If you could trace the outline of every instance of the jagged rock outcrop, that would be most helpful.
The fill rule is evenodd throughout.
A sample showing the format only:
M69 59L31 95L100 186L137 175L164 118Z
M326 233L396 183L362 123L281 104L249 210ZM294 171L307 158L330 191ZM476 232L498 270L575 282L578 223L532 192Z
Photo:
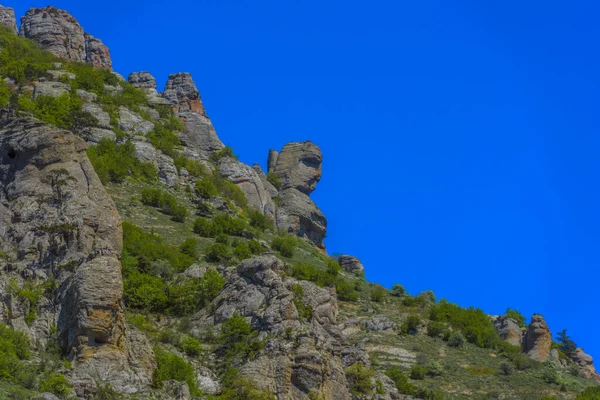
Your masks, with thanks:
M267 172L269 173L273 172L279 156L279 152L277 150L271 149L270 149L268 154L267 165Z
M390 329L395 329L397 325L387 317L383 315L376 315L367 320L363 321L362 325L368 330L377 331L384 331Z
M272 172L281 180L281 190L293 188L303 193L308 195L314 191L321 177L322 171L322 155L319 147L309 141L304 142L295 142L287 143L277 157L273 152L269 152L269 172ZM275 163L271 171L271 164L274 160Z
M154 106L159 105L169 105L172 103L166 99L161 97L157 90L156 80L149 72L143 71L141 72L137 72L131 73L128 77L128 82L132 84L135 87L143 90L147 95L149 104Z
M291 399L310 393L329 399L350 399L341 356L341 333L336 324L338 309L335 295L331 289L320 288L308 281L297 281L282 274L285 268L284 263L272 254L265 254L242 262L230 277L227 284L211 305L197 316L198 327L219 325L237 312L248 319L255 329L260 331L259 337L268 337L265 349L254 359L242 366L241 372L255 381L264 389L271 391L280 399ZM312 308L312 317L306 322L299 315L294 301L300 301ZM292 285L301 285L303 294L301 298L296 298L298 292L292 290Z
M18 31L14 9L9 7L4 7L0 4L0 24L1 24L9 28L9 30L15 34L18 34Z
M83 62L88 63L98 68L104 68L112 70L112 62L108 48L98 39L86 33L76 19L67 12L52 6L41 8L32 8L28 10L25 16L21 18L21 28L20 35L38 42L42 48L65 60Z
M363 265L359 259L353 256L347 255L340 255L338 258L338 262L342 268L344 270L351 273L356 273L363 274L365 269Z
M537 361L545 362L548 358L551 350L552 340L552 335L546 322L542 315L538 314L534 314L528 327L523 340L523 350L529 357Z
M319 247L324 248L323 238L325 239L327 222L323 213L307 195L295 189L291 188L279 193L280 201L280 205L277 209L276 216L276 223L278 228L287 232L307 239Z
M169 100L176 112L183 112L190 111L198 113L202 115L206 115L199 92L190 74L183 72L170 75L164 89L163 97Z
M267 216L273 216L275 208L270 196L266 189L262 179L253 168L230 157L223 157L219 162L219 171L221 175L234 183L242 190L248 200L249 205L257 209Z
M0 250L5 254L4 273L0 278L0 292L7 293L3 299L5 312L0 312L1 322L24 332L34 340L44 343L50 338L52 330L56 329L60 345L77 368L72 374L72 381L86 381L88 389L95 384L90 371L100 368L110 368L115 365L128 366L123 308L123 286L119 258L122 248L121 220L114 204L103 187L87 157L83 140L71 133L43 123L32 118L12 118L0 125ZM49 280L55 280L54 290L45 293L34 316L28 301L9 289L9 284L45 285ZM145 376L147 385L151 376Z
M494 319L494 326L499 335L502 340L506 341L515 346L522 347L524 333L524 329L519 326L517 322L513 319L505 316L501 316Z
M572 359L579 366L581 375L589 379L593 379L600 382L600 376L596 370L593 363L593 359L590 355L586 354L582 348L577 348L576 352Z

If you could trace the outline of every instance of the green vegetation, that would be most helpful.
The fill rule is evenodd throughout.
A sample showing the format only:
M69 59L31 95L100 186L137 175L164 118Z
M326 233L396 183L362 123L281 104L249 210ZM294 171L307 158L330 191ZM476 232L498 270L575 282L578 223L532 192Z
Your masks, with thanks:
M566 355L567 357L571 358L575 356L577 352L577 347L576 343L572 340L568 334L566 329L563 329L557 334L556 339L560 351Z
M45 51L41 50L40 46L35 41L24 39L15 35L3 26L0 29L0 46L2 50L0 53L0 76L4 77L8 77L16 81L17 84L22 84L36 80L42 77L47 77L46 71L52 68L52 63L58 61L56 57Z
M524 327L527 325L525 324L526 320L525 317L518 311L514 309L508 308L506 309L505 315L506 317L514 319L520 327Z
M325 287L333 285L336 287L338 297L340 300L351 301L357 301L358 295L354 286L345 280L338 274L339 270L331 265L327 270L322 270L310 264L296 264L291 267L290 274L297 279L311 281L318 285L318 286Z
M174 157L174 164L178 170L185 168L189 172L191 176L196 177L208 176L209 174L206 167L199 161L190 159L180 155Z
M447 328L445 323L434 321L430 321L427 326L427 335L431 337L438 337L442 336L447 332Z
M347 379L350 386L351 393L356 396L372 394L374 390L374 385L372 380L374 376L375 372L359 363L353 365L346 369L345 373Z
M378 302L380 303L384 301L387 292L385 288L379 284L375 284L371 290L370 295L370 299L373 301Z
M0 380L12 382L12 383L23 384L26 378L27 367L25 362L30 356L29 341L25 334L13 330L0 323Z
M275 396L268 391L257 389L257 384L247 378L238 375L235 380L231 380L231 383L225 387L222 393L218 398L218 400L275 400Z
M584 391L577 395L576 400L600 400L600 386L596 386L594 387L590 387L584 390Z
M33 114L36 118L53 125L79 133L86 127L92 127L97 126L98 120L90 113L82 110L82 103L76 94L65 93L58 97L44 96L38 96L35 101L23 96L19 97L18 104L20 110Z
M172 114L166 119L154 122L155 127L153 131L147 134L148 137L154 147L160 150L167 155L174 157L176 156L175 149L176 147L182 145L176 131L183 131L183 125L180 119Z
M211 219L200 217L194 221L193 231L203 237L214 238L222 234L241 237L248 236L252 236L247 223L242 219L231 216L227 214L220 214Z
M141 193L141 200L143 204L159 208L166 214L172 216L174 221L180 222L184 222L187 215L187 209L178 203L176 197L162 190L154 188L144 188Z
M391 291L391 293L393 296L400 297L406 294L405 287L400 284L396 283L392 286Z
M218 190L216 185L208 178L204 178L196 181L196 191L199 196L206 199L210 199L218 195Z
M459 348L464 346L465 340L463 335L459 332L453 332L449 335L448 340L448 345L452 347Z
M101 140L96 146L92 146L87 149L88 156L100 180L105 184L109 182L122 183L128 177L147 182L152 182L156 181L158 174L156 168L150 162L142 162L134 156L135 148L133 144L129 141L122 144L118 144L106 138Z
M189 337L184 339L183 338L181 345L183 352L187 355L191 357L195 357L201 354L202 350L202 345L197 339Z
M500 339L490 319L481 309L469 308L463 308L451 303L445 302L432 306L430 313L430 320L449 323L453 328L461 330L467 341L481 347L489 348L494 347Z
M215 163L217 163L221 158L228 157L233 158L237 160L238 158L234 153L233 148L227 146L216 152L214 152L211 156L211 160Z
M42 382L40 386L40 391L44 392L48 392L52 393L57 396L63 398L71 393L72 389L71 385L67 379L64 375L59 373L53 372L48 375Z
M409 315L405 321L402 324L400 328L400 333L405 334L410 334L415 335L418 331L418 329L421 324L421 320L418 316L414 315Z
M278 190L281 188L281 182L278 176L273 173L274 172L269 172L267 176L267 181L270 183Z
M291 236L277 236L273 238L271 243L271 247L275 250L280 252L282 256L290 258L293 257L296 245L296 241L297 239Z
M304 302L304 291L303 287L299 284L294 284L292 287L292 291L294 295L294 303L298 312L300 318L308 321L312 318L313 310L312 306L308 305Z
M185 381L190 389L190 393L195 396L201 395L201 392L198 388L193 367L180 357L174 354L168 353L158 346L154 348L157 365L157 369L153 372L153 386L157 388L161 387L163 381L168 380Z
M8 288L7 290L11 295L16 296L19 301L28 303L28 311L25 317L26 324L30 326L37 317L38 308L43 294L43 289L42 285L36 285L30 280L25 281L24 285L21 288L15 278L10 278L8 284Z

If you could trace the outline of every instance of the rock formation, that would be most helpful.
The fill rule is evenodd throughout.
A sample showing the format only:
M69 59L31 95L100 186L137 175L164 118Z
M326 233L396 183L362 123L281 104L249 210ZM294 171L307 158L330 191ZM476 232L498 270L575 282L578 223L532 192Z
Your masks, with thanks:
M192 111L205 116L206 115L200 96L199 92L190 74L182 72L170 75L164 89L163 97L169 100L177 112L181 112Z
M278 193L279 203L276 214L276 223L278 228L292 234L305 238L324 249L323 239L325 238L327 222L322 212L308 196L315 190L317 183L320 179L322 171L322 156L319 147L310 142L292 142L285 145L282 151L278 154L272 150L269 153L269 172L275 175L281 182Z
M0 24L6 26L9 30L15 34L18 34L18 31L16 21L15 13L13 8L5 7L0 5Z
M586 354L582 348L577 348L576 352L572 360L579 366L580 370L580 374L586 378L595 380L600 382L600 376L595 369L593 362L593 359L590 355Z
M518 324L514 319L505 316L494 318L494 325L501 339L508 342L513 345L521 347L523 341L524 331Z
M76 19L67 12L48 5L43 8L32 8L28 10L25 16L21 18L21 36L37 41L43 49L47 50L60 58L71 61L86 62L98 68L104 68L112 70L112 63L109 50L101 41L86 33Z
M551 351L552 337L548 326L542 315L534 314L528 327L523 340L523 349L526 354L534 360L543 362L547 360Z
M364 266L358 258L348 255L340 255L338 258L338 262L342 268L344 270L348 272L361 274L364 273Z

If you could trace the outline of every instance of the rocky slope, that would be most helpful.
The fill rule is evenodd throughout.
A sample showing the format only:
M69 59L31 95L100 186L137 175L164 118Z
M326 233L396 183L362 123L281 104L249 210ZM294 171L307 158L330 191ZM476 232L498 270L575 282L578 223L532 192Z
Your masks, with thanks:
M132 72L126 80L113 73L109 50L101 41L90 36L68 12L51 7L30 9L21 21L20 40L13 10L0 6L1 48L9 42L30 39L52 54L39 61L26 58L15 61L30 63L31 76L18 76L0 63L2 78L0 136L0 323L26 335L32 355L12 360L13 371L5 374L5 350L0 349L0 398L27 398L46 391L65 398L187 399L217 396L222 399L384 399L541 398L544 394L571 398L600 379L588 354L568 343L556 343L542 315L534 315L528 325L509 316L493 317L439 300L429 291L412 297L399 287L390 291L365 281L363 263L348 254L333 258L325 255L326 218L310 197L322 175L322 153L312 142L288 143L280 151L269 150L266 170L240 162L218 137L190 73L172 73L161 93L149 72ZM53 399L48 392L38 398Z

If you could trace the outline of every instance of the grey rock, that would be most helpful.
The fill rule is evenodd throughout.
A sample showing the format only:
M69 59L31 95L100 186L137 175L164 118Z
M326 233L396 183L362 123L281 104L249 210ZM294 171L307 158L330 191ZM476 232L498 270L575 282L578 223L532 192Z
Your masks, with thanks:
M158 163L157 158L159 153L150 142L149 143L145 137L135 136L133 142L135 149L134 153L135 157L142 161L151 162L157 165Z
M140 109L148 115L154 121L159 121L161 118L159 112L152 108L144 106L141 106Z
M63 59L71 61L86 62L94 66L94 67L112 69L112 65L108 49L101 41L86 33L77 21L68 12L51 6L42 8L30 8L21 20L21 36L37 41L44 49Z
M225 147L218 137L214 128L209 118L204 115L194 112L183 112L178 115L184 120L184 131L178 133L183 146L186 156L202 160L210 160L210 154L219 150Z
M206 266L202 266L198 264L192 264L191 266L186 269L183 273L186 277L193 278L202 278L206 272L207 271L207 267Z
M323 240L326 234L327 221L321 211L307 195L295 189L291 188L280 192L281 204L277 209L276 214L276 224L279 229L298 236L303 237L312 242L319 247L324 248Z
M81 89L77 89L76 94L80 97L82 101L87 102L95 102L97 99L97 94L90 92L85 91Z
M169 75L162 97L170 101L177 113L189 111L198 113L202 115L206 115L200 96L199 92L190 74L188 73L178 73Z
M552 336L544 317L538 314L534 314L525 334L523 342L523 350L532 359L542 362L547 360L550 354L552 342Z
M390 329L396 329L397 325L387 317L382 315L376 315L365 321L363 321L363 325L366 329L374 331L382 331Z
M141 134L144 135L150 132L154 129L154 124L144 119L138 114L126 108L121 106L119 109L119 114L118 125L120 129L126 132L131 135Z
M573 357L573 361L579 366L580 370L580 374L586 378L591 379L600 382L600 376L595 369L593 362L593 358L588 354L586 354L582 348L577 348L574 356Z
M9 7L4 7L0 5L0 24L2 24L9 28L14 34L18 34L18 32L15 15L14 9Z
M84 138L88 144L97 144L101 140L106 138L115 142L117 138L115 132L109 129L97 128L85 128L82 133Z
M113 96L117 95L123 92L123 87L119 86L121 85L114 86L116 85L111 85L105 84L104 87L105 91L109 94Z
M65 77L68 79L72 80L76 79L76 75L68 71L60 70L47 70L49 71L45 71L52 76L54 80L55 81L59 81L59 79Z
M279 155L279 151L272 149L270 149L268 154L267 165L267 169L268 173L274 172L275 166L276 166Z
M220 159L219 164L219 171L222 177L226 178L231 181L242 190L248 200L248 204L266 215L273 215L274 206L270 196L265 189L263 182L255 170L247 165L242 163L231 157L225 157Z
M340 255L338 258L338 262L342 268L344 270L351 273L364 273L364 267L360 260L354 256L346 255Z
M33 400L61 400L53 394L52 393L44 392L45 393L41 393L32 397Z
M128 82L137 88L144 90L148 94L157 94L157 90L156 79L148 72L143 71L141 72L135 72L131 73L128 77Z
M98 127L106 129L112 129L111 124L110 115L104 111L102 107L96 103L89 102L82 104L82 110L88 112L94 116L98 121Z
M172 187L176 185L178 179L178 175L177 168L175 167L173 159L165 154L159 153L157 157L157 165L159 172L159 180L167 184L167 186Z
M257 173L261 180L265 189L269 195L271 199L277 196L278 194L278 190L267 180L267 176L262 169L259 164L255 163L252 167L253 170Z
M69 132L58 129L31 118L16 118L3 122L0 129L0 243L12 243L13 263L11 273L0 276L0 292L6 292L7 279L13 278L22 284L25 271L41 271L45 273L30 275L43 277L53 274L59 285L47 307L42 305L37 319L31 327L23 326L23 330L32 338L43 343L50 337L49 327L55 322L61 348L76 362L83 364L95 357L107 363L113 357L123 357L124 335L123 288L119 258L122 248L121 220L114 204L102 185L87 157L85 141ZM69 263L75 266L72 270L61 270L56 267Z
M33 97L36 99L40 96L58 97L71 91L71 87L66 84L58 82L35 82L34 85Z
M112 70L112 62L110 52L107 46L100 40L87 33L84 34L86 49L86 62L90 64L96 68L102 68Z
M190 390L186 382L181 382L174 380L163 381L163 390L174 400L191 400L192 398L191 393L190 395Z
M322 155L319 147L309 141L304 142L292 142L286 144L277 157L271 151L268 158L272 161L269 165L269 171L275 174L281 180L281 190L292 188L300 191L308 195L314 190L321 177L322 171ZM273 158L276 158L276 162L271 171Z
M219 381L217 376L209 369L204 367L197 367L196 370L196 376L198 384L198 387L203 393L214 396L221 392L221 385Z
M522 329L514 319L503 316L504 317L498 317L493 321L497 332L502 340L506 341L515 346L522 347L523 337L525 333L523 328Z

